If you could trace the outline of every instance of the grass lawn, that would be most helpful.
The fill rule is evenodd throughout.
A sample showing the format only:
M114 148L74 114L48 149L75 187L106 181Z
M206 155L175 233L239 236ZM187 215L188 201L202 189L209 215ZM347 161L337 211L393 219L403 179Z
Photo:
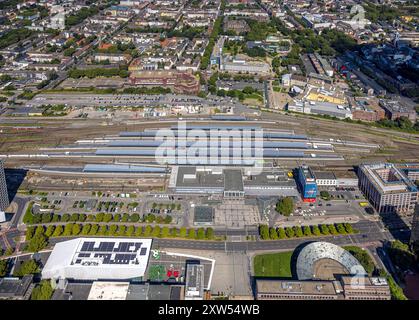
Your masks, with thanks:
M283 252L271 254L266 254L258 255L254 257L254 275L257 277L292 277L291 268L291 263L292 251L287 252Z

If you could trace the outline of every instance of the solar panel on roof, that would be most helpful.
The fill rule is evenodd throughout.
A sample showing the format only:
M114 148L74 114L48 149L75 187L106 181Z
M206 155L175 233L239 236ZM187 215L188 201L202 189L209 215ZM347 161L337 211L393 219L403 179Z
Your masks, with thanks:
M89 242L84 242L82 246L81 251L87 251L88 245L89 247Z
M140 256L142 256L146 255L147 249L148 248L141 248L140 252Z

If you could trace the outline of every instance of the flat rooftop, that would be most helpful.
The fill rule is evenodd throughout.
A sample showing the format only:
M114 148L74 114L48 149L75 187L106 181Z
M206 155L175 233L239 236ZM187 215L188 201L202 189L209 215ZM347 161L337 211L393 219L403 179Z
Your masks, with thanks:
M302 294L321 295L337 295L336 288L333 281L302 281L280 280L262 280L260 279L256 280L257 292L261 294L265 293L284 294L294 294L298 295Z
M204 266L199 264L188 264L187 267L186 281L185 292L185 296L189 298L202 298L204 290Z
M336 177L334 173L333 172L319 171L315 171L313 172L315 179L328 180L336 180Z
M42 271L42 277L45 279L64 279L87 280L123 280L142 277L143 276L147 265L152 243L152 239L112 238L79 238L61 242L56 244Z
M296 184L294 179L290 179L285 171L276 169L270 170L265 170L260 173L256 174L252 174L252 170L248 170L244 169L243 182L245 188L258 187L262 186L273 187L283 187L296 188Z
M92 286L88 296L87 300L126 300L127 295L129 287L129 282L109 282L95 281Z
M224 177L224 190L227 191L243 191L242 171L237 169L233 170L229 169L225 169L224 171L223 169Z
M410 180L407 177L403 172L394 165L390 163L378 163L374 164L363 164L359 167L369 178L372 184L374 184L378 190L383 193L415 192L418 190L414 183Z
M210 206L195 206L194 211L194 222L203 223L212 223L214 220L214 208Z

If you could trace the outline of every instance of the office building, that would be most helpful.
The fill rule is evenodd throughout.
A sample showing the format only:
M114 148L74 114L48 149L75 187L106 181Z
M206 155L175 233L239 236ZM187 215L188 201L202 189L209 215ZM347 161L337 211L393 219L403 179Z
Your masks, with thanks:
M417 250L419 249L419 204L416 204L415 209L415 211L413 217L411 233L411 242L414 248Z
M298 175L297 177L301 193L302 198L304 202L314 202L316 201L317 191L318 190L315 177L313 172L312 171L308 166L304 165L303 165L298 168Z
M334 173L332 172L325 172L315 171L314 174L315 179L317 186L334 187L336 187L338 183L337 179Z
M350 276L342 276L335 280L321 281L317 280L268 280L260 279L256 280L256 299L259 300L390 300L391 296L389 286L385 278Z
M391 163L378 163L374 164L361 164L358 171L359 181L359 187L374 208L381 214L395 213L406 214L413 213L414 208L418 200L418 187L406 176L404 172Z
M0 160L0 223L5 221L6 220L5 215L5 211L8 207L9 205L9 201L7 187L5 173L4 169L3 160Z

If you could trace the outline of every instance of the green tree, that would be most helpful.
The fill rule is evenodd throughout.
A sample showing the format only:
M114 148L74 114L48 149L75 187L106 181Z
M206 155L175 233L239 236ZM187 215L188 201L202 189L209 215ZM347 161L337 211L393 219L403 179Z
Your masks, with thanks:
M139 226L135 231L135 236L138 237L142 236L143 234L143 227Z
M330 234L334 235L338 234L338 233L335 226L332 224L328 225L328 226L330 233Z
M164 218L161 216L157 216L155 222L159 224L162 224L164 222Z
M303 236L303 232L301 227L299 226L294 226L293 229L294 229L294 233L296 237L301 237Z
M135 213L130 216L130 221L133 222L138 222L140 217L139 218L139 214Z
M344 225L346 232L350 234L353 233L353 229L351 224L347 223L344 223Z
M124 225L120 225L122 226L119 226L118 231L118 236L125 236L127 229L128 228Z
M154 214L148 214L146 217L146 222L151 223L153 223L154 222L156 218Z
M82 235L88 235L90 231L91 227L91 225L90 224L86 224L84 225L83 226L81 232Z
M29 260L27 260L21 263L19 267L14 271L14 276L18 277L22 277L26 275L38 273L40 270L38 263L33 259Z
M105 225L101 225L99 228L99 230L97 234L99 235L103 235L102 236L107 234L108 230L108 227Z
M99 225L97 224L92 224L92 225L89 231L89 235L95 235L97 234L99 229Z
M289 227L286 227L285 230L286 236L289 238L291 238L295 236L295 232L294 232L293 228Z
M190 239L194 239L196 238L196 234L195 229L192 228L188 230L188 238Z
M303 228L303 232L304 236L310 236L312 235L311 230L312 229L308 226L304 226Z
M55 230L55 226L53 225L49 225L46 230L45 232L45 236L49 238L50 237L52 236Z
M276 211L285 216L289 216L294 210L294 202L292 197L285 197L280 200L279 201L276 206Z
M322 224L321 226L320 224L320 229L322 234L325 235L329 235L330 233L329 227L326 225Z
M279 240L280 239L285 239L287 237L285 232L284 228L280 227L277 230Z
M63 234L64 229L62 225L57 225L52 236L53 237L57 237L61 236L62 232Z
M26 237L25 235L26 241L27 241L31 240L35 232L35 228L31 226L29 226L26 231Z
M342 223L338 223L337 225L336 223L336 229L339 234L346 234L346 230L343 224Z
M182 238L186 238L187 236L187 228L185 227L181 227L180 229L179 236Z
M8 260L4 259L5 260L0 260L0 277L4 277L6 275L8 267Z
M110 225L108 230L108 234L112 236L116 235L116 234L118 227L117 225Z
M316 225L315 225L311 227L312 229L312 234L315 236L320 236L321 234L321 232L318 226Z
M31 300L50 300L52 296L53 292L52 285L51 287L51 282L48 280L42 280L33 290L31 296Z
M146 237L150 237L153 230L153 228L151 226L147 225L144 230L144 236Z
M201 240L205 239L205 232L204 228L198 228L197 233L197 239Z
M212 240L213 238L214 240L214 232L213 228L209 227L207 228L206 229L206 239Z
M35 235L40 234L44 234L45 231L44 226L40 225L41 226L37 226L35 230Z
M36 234L35 234L29 242L26 248L28 252L37 252L43 249L48 245L48 241L44 234L40 233Z
M165 226L164 226L161 231L161 237L164 238L168 238L170 234L170 230L169 227Z
M131 225L131 226L128 227L126 231L126 235L129 237L133 236L135 232L135 227Z
M96 214L96 222L102 222L104 218L104 213L100 213Z
M260 225L259 228L259 234L262 240L268 240L269 238L269 229L268 225Z
M42 217L41 219L42 223L47 223L51 222L52 218L52 213L44 213L43 212Z
M79 214L75 213L74 212L71 216L70 221L75 222L79 221Z
M153 229L152 233L152 237L154 238L159 237L161 233L161 229L160 226L155 226Z
M174 238L178 237L179 235L179 230L176 228L174 227L170 229L170 236Z
M63 214L61 218L61 221L64 222L68 222L70 219L70 215L68 214Z
M79 224L73 224L71 234L74 235L79 235L81 231L81 225Z
M113 217L114 216L110 213L108 213L104 215L103 222L109 223L108 222L112 221Z
M270 228L269 232L269 236L271 240L276 240L278 239L278 235L276 230L273 226L272 228Z
M320 197L325 200L327 201L330 200L330 195L328 191L321 191L320 193Z

